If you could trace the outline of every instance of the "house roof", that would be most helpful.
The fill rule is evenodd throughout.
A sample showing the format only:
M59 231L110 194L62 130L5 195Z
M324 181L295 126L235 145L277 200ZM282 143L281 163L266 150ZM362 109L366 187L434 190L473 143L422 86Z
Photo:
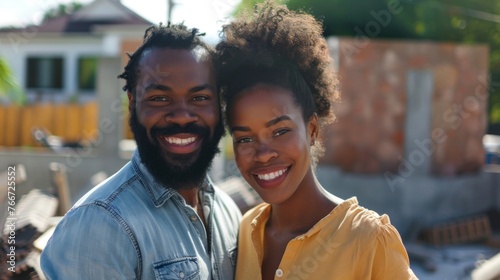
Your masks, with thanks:
M0 32L20 32L29 29L33 30L35 27L37 32L50 33L91 33L96 25L152 25L152 23L139 15L125 6L118 0L94 0L94 1L72 14L61 16L44 21L38 26L31 26L20 28L4 28L0 29Z

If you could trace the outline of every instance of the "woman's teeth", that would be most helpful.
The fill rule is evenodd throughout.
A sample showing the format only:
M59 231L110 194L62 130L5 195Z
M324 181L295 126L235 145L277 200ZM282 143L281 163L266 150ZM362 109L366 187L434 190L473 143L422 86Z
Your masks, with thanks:
M286 167L285 169L274 172L263 174L257 174L258 178L262 180L272 180L284 174L287 170Z

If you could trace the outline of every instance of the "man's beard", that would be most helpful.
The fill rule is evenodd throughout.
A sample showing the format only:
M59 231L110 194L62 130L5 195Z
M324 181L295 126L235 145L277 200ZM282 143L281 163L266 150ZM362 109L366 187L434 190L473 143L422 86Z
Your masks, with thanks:
M193 123L183 127L177 124L170 125L166 127L152 127L150 134L154 142L152 143L147 134L147 130L143 125L139 123L136 111L134 105L132 107L129 123L135 139L141 160L153 177L160 183L166 187L177 189L188 189L198 187L204 180L215 156L219 151L218 144L224 132L222 123L218 122L215 128L213 137L210 137L210 129ZM162 151L157 140L157 136L165 137L179 133L189 133L198 135L203 141L200 148L199 153L195 152L190 154L176 154Z

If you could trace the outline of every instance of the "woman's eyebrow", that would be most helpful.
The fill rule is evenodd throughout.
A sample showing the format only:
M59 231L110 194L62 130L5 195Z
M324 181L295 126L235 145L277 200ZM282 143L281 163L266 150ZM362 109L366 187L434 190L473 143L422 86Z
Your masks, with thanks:
M266 127L270 127L277 124L278 123L287 120L291 120L290 116L284 115L273 119L269 121L265 124ZM244 131L242 132L250 131L250 128L245 126L234 126L232 127L231 128L231 133L235 131Z

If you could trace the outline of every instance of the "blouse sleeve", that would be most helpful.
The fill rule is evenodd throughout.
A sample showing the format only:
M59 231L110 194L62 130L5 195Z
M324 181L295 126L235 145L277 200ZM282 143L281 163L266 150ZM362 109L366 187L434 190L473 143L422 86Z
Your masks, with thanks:
M394 226L388 222L382 224L379 230L374 250L373 269L373 279L418 279L410 268L408 255L398 232Z

